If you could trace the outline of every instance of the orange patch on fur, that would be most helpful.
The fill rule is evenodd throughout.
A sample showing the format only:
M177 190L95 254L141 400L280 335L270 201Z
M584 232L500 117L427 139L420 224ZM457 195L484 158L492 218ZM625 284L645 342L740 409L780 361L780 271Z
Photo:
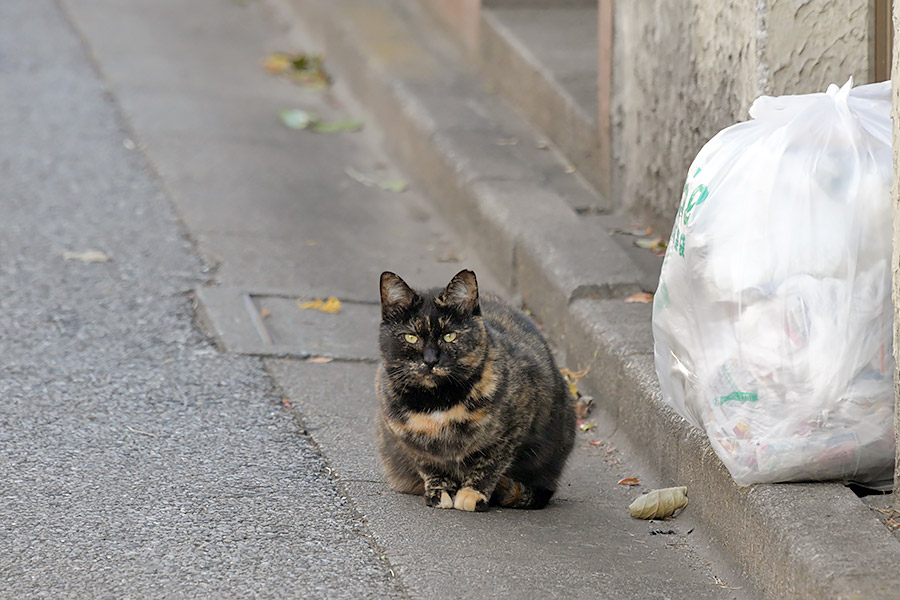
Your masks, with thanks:
M487 414L487 409L481 409L474 411L469 411L461 402L446 411L436 411L425 413L412 413L407 417L406 422L398 427L408 433L435 436L440 434L443 429L455 423L476 423L482 420Z
M458 491L454 500L454 509L471 512L476 511L476 507L479 501L487 503L487 499L484 495L470 487L463 487Z
M496 391L498 384L492 361L485 362L481 377L468 394L468 399L476 399L488 397Z
M409 416L403 429L410 433L421 434L432 436L436 436L445 425L440 419L435 419L432 413L416 413Z
M501 506L512 506L520 499L524 491L524 486L520 483L516 481L511 481L512 487L506 491L505 495L501 501Z
M482 355L480 349L479 352L470 354L463 357L459 359L459 363L464 366L469 367L474 367L478 365L482 359Z

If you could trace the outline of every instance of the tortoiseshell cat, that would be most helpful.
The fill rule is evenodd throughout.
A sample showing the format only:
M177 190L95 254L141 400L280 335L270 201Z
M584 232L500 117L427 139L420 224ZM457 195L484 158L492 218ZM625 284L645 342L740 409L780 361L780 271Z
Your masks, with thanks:
M550 500L574 442L575 427L574 401L543 337L533 320L494 297L479 298L475 273L464 269L443 289L415 292L398 276L387 271L381 275L382 324L379 331L382 362L375 381L379 404L376 424L380 457L391 488L400 492L423 495L428 506L473 511L487 511L489 503L516 508L542 509Z

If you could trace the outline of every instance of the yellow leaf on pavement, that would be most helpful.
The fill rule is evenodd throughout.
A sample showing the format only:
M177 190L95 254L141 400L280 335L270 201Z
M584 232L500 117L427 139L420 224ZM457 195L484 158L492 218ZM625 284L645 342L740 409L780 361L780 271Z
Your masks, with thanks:
M326 300L318 299L304 302L300 299L297 300L298 307L303 310L313 309L332 314L338 313L341 309L341 301L335 297L330 297Z
M318 55L302 53L291 54L280 52L273 52L266 57L262 63L263 68L270 74L287 78L310 90L323 90L327 88L330 82L330 78L324 69L322 56Z
M292 62L291 58L281 53L273 53L268 55L263 62L263 68L269 73L275 75L279 75L287 71L292 68Z
M652 303L653 299L653 295L647 292L637 292L625 298L625 303Z
M590 365L583 370L576 372L564 367L558 370L563 374L572 395L577 399L581 395L577 387L577 381L588 373L590 369Z

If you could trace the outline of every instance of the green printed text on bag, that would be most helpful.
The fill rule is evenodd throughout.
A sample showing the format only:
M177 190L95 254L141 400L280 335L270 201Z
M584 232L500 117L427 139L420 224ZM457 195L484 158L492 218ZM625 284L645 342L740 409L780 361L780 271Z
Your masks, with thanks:
M742 403L749 402L756 402L759 398L757 393L749 392L740 392L736 391L724 396L720 396L716 398L716 405L720 406L726 403L726 402L735 401Z
M689 225L692 215L696 214L695 210L706 201L709 195L708 185L702 183L691 186L702 169L698 167L685 184L682 197L676 217L670 241L669 246L677 251L678 255L684 257L686 240L686 235L680 227Z

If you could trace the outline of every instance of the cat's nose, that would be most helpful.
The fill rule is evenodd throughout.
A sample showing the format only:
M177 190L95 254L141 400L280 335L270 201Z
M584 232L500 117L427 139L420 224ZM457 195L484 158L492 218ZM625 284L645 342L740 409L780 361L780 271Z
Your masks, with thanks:
M427 367L432 367L437 364L439 358L436 349L430 347L426 347L423 354L423 361Z

